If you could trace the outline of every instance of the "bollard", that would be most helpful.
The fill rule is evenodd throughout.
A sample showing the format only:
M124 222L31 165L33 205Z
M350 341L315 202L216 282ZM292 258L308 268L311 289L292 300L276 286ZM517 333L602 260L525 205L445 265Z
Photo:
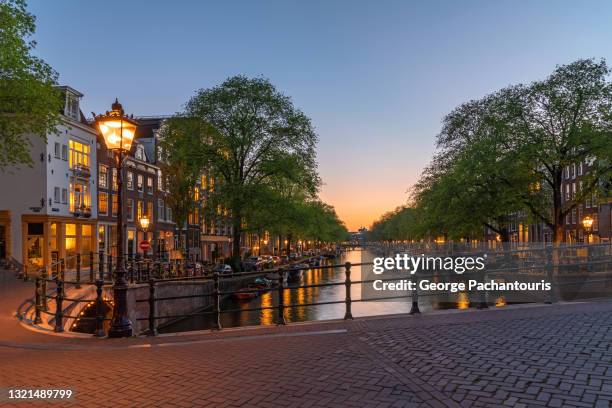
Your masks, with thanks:
M155 280L150 278L149 283L149 297L148 301L149 305L149 318L148 316L149 324L149 329L148 336L157 336L156 317L155 319L156 311L156 304L155 299L156 291Z
M99 254L99 260L98 271L98 275L100 280L104 280L104 258L105 260L104 252L102 249Z
M351 308L352 304L351 295L351 263L346 261L345 266L345 288L346 292L345 299L345 313L344 320L353 319Z
M219 281L220 277L218 272L215 272L213 277L214 281L214 297L213 310L215 314L213 328L213 330L221 330L222 328L220 320L220 302L221 298L220 291L220 285Z
M102 279L98 279L95 283L96 287L96 328L94 336L99 337L105 337L104 326L104 308L102 292L103 292L103 283L104 283Z
M82 288L81 287L80 283L81 279L81 255L82 254L78 253L76 255L76 283L75 287L78 289Z
M282 268L278 270L278 310L277 325L286 325L286 321L284 311L284 288L285 290L284 283L284 271Z
M90 251L89 254L89 260L90 274L89 279L90 277L90 283L93 283L95 278L94 263L94 256L93 251Z
M412 315L416 314L420 314L420 311L418 301L418 284L417 284L411 294L412 300L411 310L410 310L409 314Z
M41 315L42 302L41 297L42 286L41 283L41 279L40 277L36 277L35 288L35 317L34 322L35 324L39 324L42 322Z
M63 313L62 306L64 294L63 293L63 281L56 278L56 306L55 319L55 323L54 332L64 332L63 323Z

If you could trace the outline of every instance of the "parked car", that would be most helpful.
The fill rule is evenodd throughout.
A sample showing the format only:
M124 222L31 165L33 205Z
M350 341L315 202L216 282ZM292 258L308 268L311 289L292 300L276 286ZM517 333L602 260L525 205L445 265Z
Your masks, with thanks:
M298 254L296 253L291 253L289 256L289 260L297 260L298 258Z
M229 275L233 274L233 270L231 266L227 264L217 264L213 269L213 273L218 273L222 275Z

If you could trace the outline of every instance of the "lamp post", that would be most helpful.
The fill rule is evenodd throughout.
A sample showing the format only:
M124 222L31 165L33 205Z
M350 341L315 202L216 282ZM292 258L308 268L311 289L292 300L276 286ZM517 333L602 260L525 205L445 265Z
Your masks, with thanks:
M594 220L591 216L585 216L582 221L582 224L585 231L586 239L586 243L590 243L590 237Z
M149 218L145 215L139 219L139 223L143 232L145 242L149 240L148 239L147 233L150 222ZM144 250L144 257L146 258L148 254L148 250Z
M128 287L124 262L123 225L122 174L123 156L125 152L129 153L138 123L125 115L121 104L116 100L112 105L112 110L100 115L95 116L95 122L105 141L107 148L114 153L115 164L117 175L118 208L117 213L117 257L113 290L114 301L113 308L113 313L108 335L112 338L132 336L132 325L128 317L127 302L127 291Z

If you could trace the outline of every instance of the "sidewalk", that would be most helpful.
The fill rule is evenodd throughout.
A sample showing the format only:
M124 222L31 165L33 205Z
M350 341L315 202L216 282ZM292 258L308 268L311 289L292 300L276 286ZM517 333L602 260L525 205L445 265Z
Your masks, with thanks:
M253 328L149 338L109 340L68 338L34 333L7 319L5 312L8 302L13 302L33 284L18 283L12 287L8 296L2 289L0 356L3 369L0 373L0 388L52 387L73 389L74 399L61 402L61 406L213 406L276 407L280 406L355 407L413 406L434 407L536 407L609 407L612 400L612 301L499 308L486 311L458 311L428 314L416 317L407 315L290 325L286 327ZM8 405L5 396L0 396L0 406L31 406L31 400Z

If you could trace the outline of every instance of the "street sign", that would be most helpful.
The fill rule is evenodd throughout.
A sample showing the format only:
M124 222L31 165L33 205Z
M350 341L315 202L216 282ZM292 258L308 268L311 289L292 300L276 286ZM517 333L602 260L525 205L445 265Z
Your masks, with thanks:
M148 251L151 247L151 246L149 242L150 241L144 240L139 243L139 248L144 251Z

